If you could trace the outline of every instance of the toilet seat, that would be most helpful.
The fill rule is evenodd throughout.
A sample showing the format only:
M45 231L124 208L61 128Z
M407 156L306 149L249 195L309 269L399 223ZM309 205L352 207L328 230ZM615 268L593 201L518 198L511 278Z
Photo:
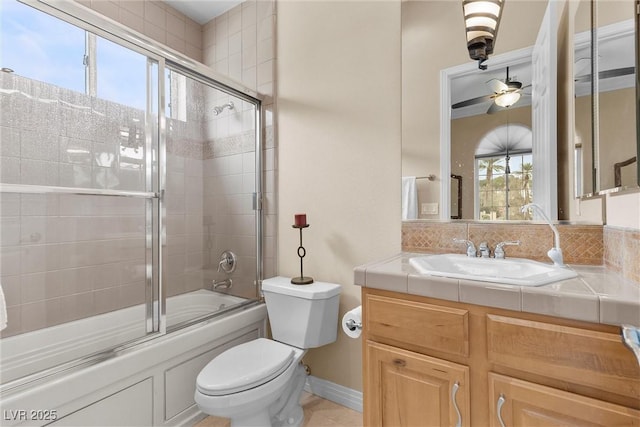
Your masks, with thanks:
M241 344L223 352L206 365L197 377L196 388L200 393L210 396L221 396L236 393L257 387L270 381L278 376L288 368L294 359L294 349L286 344L263 338Z

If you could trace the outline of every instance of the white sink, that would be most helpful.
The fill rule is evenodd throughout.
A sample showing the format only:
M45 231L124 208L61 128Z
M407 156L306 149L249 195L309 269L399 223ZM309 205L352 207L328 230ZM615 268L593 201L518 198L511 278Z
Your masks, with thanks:
M474 258L459 254L443 254L439 255L429 255L410 258L409 262L420 274L498 283L523 286L538 286L576 277L577 273L567 267L560 267L531 260L516 258L499 259L487 258Z

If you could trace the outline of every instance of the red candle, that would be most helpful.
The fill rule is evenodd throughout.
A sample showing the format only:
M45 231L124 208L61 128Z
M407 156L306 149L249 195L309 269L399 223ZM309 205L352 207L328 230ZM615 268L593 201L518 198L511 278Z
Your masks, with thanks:
M306 214L295 214L294 217L294 225L299 227L306 226L307 224Z

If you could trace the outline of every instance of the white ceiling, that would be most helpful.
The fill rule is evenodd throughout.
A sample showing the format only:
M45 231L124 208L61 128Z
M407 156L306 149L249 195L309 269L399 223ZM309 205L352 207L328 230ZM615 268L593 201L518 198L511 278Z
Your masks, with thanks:
M202 25L205 24L217 16L229 10L242 2L242 0L165 0L163 1L195 21Z

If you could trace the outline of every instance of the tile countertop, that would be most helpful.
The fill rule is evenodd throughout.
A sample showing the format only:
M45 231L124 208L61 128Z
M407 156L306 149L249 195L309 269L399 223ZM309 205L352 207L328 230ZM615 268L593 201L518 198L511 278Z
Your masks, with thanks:
M392 291L446 300L539 314L597 323L616 325L629 324L640 328L640 284L633 282L602 266L592 266L572 265L571 268L578 273L578 277L542 286L528 287L423 275L417 272L409 263L409 259L416 256L424 256L429 254L404 252L386 259L356 267L354 271L354 283L358 286Z

